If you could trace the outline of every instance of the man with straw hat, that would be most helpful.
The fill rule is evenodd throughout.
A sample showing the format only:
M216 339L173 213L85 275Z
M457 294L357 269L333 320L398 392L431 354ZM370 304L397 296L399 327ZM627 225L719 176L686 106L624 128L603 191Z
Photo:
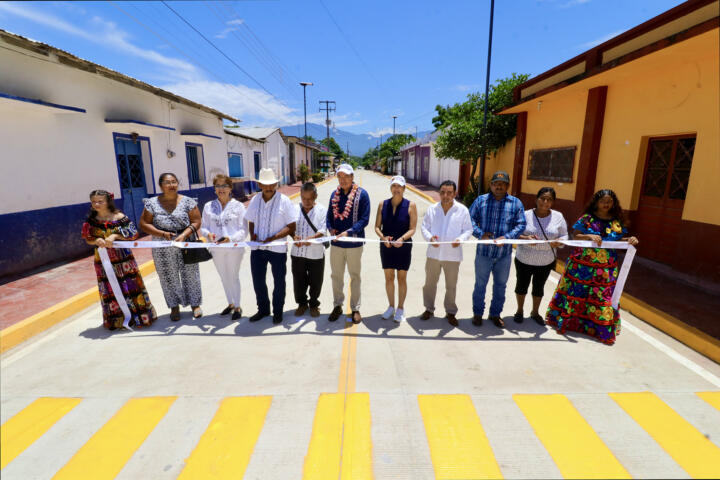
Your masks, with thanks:
M250 241L268 243L293 236L296 228L295 209L289 198L277 191L278 181L273 170L264 167L259 173L258 183L261 188L261 194L253 197L248 206L245 218L248 222ZM253 284L257 299L258 312L248 319L253 323L271 314L270 303L266 281L267 266L270 264L274 282L272 305L273 323L281 323L286 292L287 245L278 245L274 246L259 246L251 247L250 261Z

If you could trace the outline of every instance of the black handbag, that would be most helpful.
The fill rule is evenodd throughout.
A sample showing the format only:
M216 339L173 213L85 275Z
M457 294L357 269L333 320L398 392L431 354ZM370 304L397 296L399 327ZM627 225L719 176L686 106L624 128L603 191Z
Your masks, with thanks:
M182 256L184 264L195 264L209 260L213 257L207 248L181 248ZM189 242L196 242L200 241L196 228L191 223L190 227L192 232L185 241Z
M300 210L308 224L316 234L318 230L311 221L309 217L302 207L303 206L300 206ZM327 241L322 243L325 249L329 248L331 242Z

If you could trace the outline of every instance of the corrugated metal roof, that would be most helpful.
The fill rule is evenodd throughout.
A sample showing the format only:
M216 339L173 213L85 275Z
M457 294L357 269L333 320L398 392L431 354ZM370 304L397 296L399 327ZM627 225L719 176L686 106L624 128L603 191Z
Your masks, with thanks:
M151 93L174 102L186 105L237 123L239 120L227 114L154 86L90 61L83 59L65 51L45 43L40 42L0 29L0 38L6 43L29 50L37 54L48 56L52 53L56 55L58 63L91 73L97 74Z
M280 129L277 127L238 127L231 130L241 135L260 140L264 140L275 132Z

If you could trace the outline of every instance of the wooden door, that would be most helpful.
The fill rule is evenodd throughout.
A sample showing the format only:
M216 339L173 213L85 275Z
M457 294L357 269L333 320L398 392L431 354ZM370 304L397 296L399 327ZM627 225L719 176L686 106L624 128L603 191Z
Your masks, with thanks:
M681 218L688 186L696 139L695 135L678 136L650 139L649 144L637 214L636 224L631 227L640 242L639 252L642 256L664 263L672 264L681 231Z

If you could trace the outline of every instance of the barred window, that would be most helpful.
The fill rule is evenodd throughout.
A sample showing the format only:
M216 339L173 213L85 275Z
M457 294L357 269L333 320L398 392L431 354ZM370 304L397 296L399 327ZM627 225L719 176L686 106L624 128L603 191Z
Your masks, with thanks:
M531 150L527 178L531 180L541 180L571 183L573 179L574 160L577 146L556 148Z

